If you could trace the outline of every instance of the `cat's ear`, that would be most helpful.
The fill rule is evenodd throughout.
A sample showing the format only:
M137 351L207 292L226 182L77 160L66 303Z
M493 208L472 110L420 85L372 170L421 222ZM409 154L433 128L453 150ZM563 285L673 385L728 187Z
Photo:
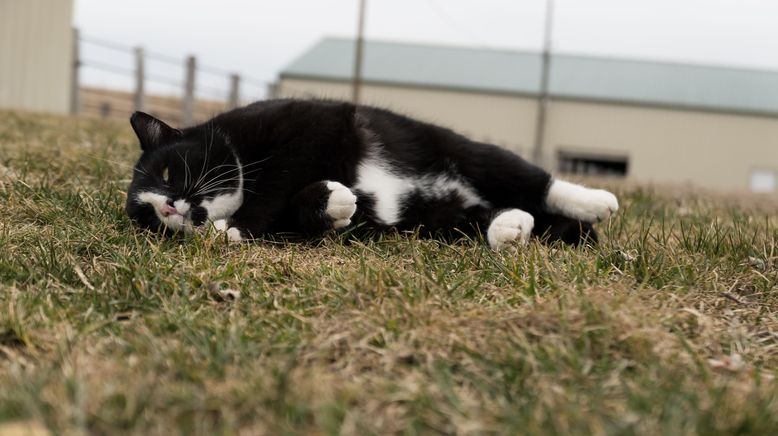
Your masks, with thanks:
M182 131L171 127L162 121L144 112L136 111L130 118L131 125L139 140L142 150L147 151L152 150L170 143L182 136Z

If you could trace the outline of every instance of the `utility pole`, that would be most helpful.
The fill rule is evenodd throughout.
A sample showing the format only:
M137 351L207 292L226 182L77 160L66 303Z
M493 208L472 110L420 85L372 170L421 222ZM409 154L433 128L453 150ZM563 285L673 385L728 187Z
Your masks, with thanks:
M543 166L543 145L545 138L547 111L550 100L549 89L550 69L552 45L553 27L554 4L553 0L546 0L546 6L544 38L544 43L542 55L541 79L536 120L535 139L532 155L532 159L535 164Z
M366 0L359 0L358 22L357 35L355 46L354 64L353 68L352 87L352 102L355 104L359 104L360 98L360 91L362 79L363 48L364 42L363 38L364 32L364 26L366 6Z

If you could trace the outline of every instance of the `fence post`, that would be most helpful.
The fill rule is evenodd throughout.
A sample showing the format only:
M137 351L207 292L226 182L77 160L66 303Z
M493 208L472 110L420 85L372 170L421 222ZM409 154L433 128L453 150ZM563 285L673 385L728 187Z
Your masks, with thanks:
M144 111L144 82L145 76L144 53L144 49L141 47L135 47L135 53L136 63L135 74L136 84L134 98L134 111Z
M236 109L239 105L239 94L240 76L237 74L232 74L230 77L230 87L228 103L228 109Z
M186 76L184 93L182 101L182 125L187 126L192 125L194 118L194 101L196 62L195 56L188 56L186 60Z
M80 90L79 81L80 59L80 54L79 45L80 37L78 28L73 28L72 33L72 71L70 95L70 113L73 115L77 115L80 110Z

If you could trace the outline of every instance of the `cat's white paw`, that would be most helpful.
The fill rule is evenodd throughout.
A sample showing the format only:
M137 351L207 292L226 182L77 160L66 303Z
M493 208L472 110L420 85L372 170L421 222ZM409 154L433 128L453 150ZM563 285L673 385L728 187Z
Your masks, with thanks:
M218 231L223 232L227 230L228 228L228 224L226 219L221 219L219 220L213 221L213 227Z
M589 190L588 195L586 211L590 216L595 217L597 221L603 221L608 219L619 210L619 206L618 201L616 196L610 192L599 189Z
M351 218L356 211L357 196L353 194L351 190L346 187L339 182L329 181L326 185L330 192L325 212L333 221L333 228L338 229L348 226L351 222Z
M498 250L502 248L507 244L516 241L522 244L528 243L534 224L534 217L528 213L518 209L512 209L501 213L493 219L487 230L487 239L491 249Z
M235 227L229 227L228 223L226 219L221 219L212 222L213 227L220 232L225 232L227 236L229 241L234 242L241 242L247 239L242 236L241 231Z
M592 189L579 185L562 181L554 181L549 190L546 200L546 205L552 212L559 213L570 218L592 223L606 220L619 209L618 199L612 193L599 189Z
M245 238L243 238L241 233L239 229L234 227L232 227L226 230L226 231L229 241L234 242L241 242L245 240Z

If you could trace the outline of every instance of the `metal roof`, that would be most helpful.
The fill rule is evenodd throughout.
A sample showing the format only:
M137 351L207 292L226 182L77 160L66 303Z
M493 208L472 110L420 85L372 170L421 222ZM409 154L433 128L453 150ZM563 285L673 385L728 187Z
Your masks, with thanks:
M576 56L560 54L552 56L550 86L552 97L701 109L728 112L743 112L778 115L778 72L656 62ZM365 41L363 80L368 83L441 88L472 91L537 95L540 89L541 55L537 53L515 51L374 41ZM354 40L328 38L319 42L281 72L281 78L309 78L340 81L350 80L353 72Z

